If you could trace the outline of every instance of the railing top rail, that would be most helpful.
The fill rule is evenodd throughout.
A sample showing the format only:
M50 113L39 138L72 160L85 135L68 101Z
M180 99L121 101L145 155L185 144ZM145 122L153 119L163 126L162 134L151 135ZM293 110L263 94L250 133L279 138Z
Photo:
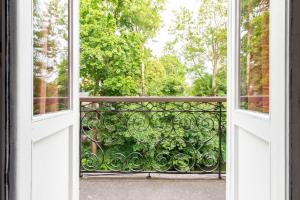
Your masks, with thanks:
M141 102L198 102L209 103L218 102L222 103L227 101L227 97L152 97L144 97L146 96L141 97L121 96L123 97L116 96L112 97L104 96L94 96L92 97L80 97L80 101L83 102L88 102L92 103L101 102L126 102L130 103Z

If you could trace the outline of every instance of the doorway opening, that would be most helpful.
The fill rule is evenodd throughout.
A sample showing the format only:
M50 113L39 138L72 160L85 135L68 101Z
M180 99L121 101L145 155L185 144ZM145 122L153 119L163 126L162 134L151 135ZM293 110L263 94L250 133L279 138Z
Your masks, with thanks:
M208 174L219 180L224 180L226 171L226 122L227 26L227 2L223 0L192 0L183 2L174 0L126 0L122 1L108 0L81 0L80 17L80 41L81 77L80 84L82 95L81 100L80 173L84 178L93 175L98 178L118 175L125 178L134 174L141 174L148 178L167 174L167 179L180 175L198 178ZM68 52L68 30L66 14L68 1L59 2L54 0L47 4L42 1L34 16L37 23L35 38L35 85L34 115L69 109L69 89ZM269 82L268 11L269 1L264 0L241 4L240 31L240 77L241 109L267 113L269 108L268 102ZM49 21L45 24L41 11L52 9L46 16ZM43 61L46 53L47 62ZM56 26L50 25L54 20ZM51 13L58 14L51 17Z
M216 195L212 190L208 189L207 199L225 199L226 149L226 96L227 28L227 2L223 0L211 1L192 0L183 2L176 0L106 1L82 0L80 13L81 67L81 173L81 198L103 193L109 185L101 187L90 180L97 178L96 182L118 178L125 182L133 178L138 178L148 184L158 179L175 191L175 186L169 185L167 180L180 181L184 180L187 185L194 181L199 182L198 186L205 185L218 191ZM190 195L196 194L194 190L189 190ZM143 187L135 189L143 192Z

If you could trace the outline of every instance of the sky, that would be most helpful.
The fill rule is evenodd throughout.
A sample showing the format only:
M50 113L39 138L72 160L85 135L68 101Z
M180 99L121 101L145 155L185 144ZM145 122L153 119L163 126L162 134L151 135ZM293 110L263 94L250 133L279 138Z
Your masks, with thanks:
M151 40L148 41L147 46L148 47L152 50L154 55L158 57L162 55L163 53L163 49L166 43L171 40L172 36L168 34L168 30L170 26L174 23L175 20L173 11L179 11L181 7L185 7L195 12L196 12L199 7L200 3L201 0L167 0L166 3L165 9L161 14L163 23L163 27L161 27L156 36L156 37Z

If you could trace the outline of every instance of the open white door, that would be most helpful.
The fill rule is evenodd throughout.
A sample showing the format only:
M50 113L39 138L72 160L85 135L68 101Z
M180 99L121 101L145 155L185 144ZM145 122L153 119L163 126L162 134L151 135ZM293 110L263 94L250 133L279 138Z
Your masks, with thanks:
M16 122L14 126L16 130L16 200L78 200L79 182L78 168L79 158L79 147L78 143L79 135L79 31L79 0L17 0L15 4L16 8L16 63L14 99Z
M286 154L287 124L287 103L286 98L288 97L287 80L287 75L288 69L286 61L287 33L287 25L286 20L287 12L287 1L277 0L231 0L230 10L229 31L229 52L228 75L229 82L228 89L228 105L229 109L228 114L228 155L227 200L284 200L286 197L286 168L287 158Z

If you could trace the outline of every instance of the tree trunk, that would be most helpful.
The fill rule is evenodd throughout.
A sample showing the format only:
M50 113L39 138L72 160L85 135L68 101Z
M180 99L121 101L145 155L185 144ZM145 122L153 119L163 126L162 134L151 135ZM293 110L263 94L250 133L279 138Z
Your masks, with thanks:
M97 141L97 129L95 128L93 128L93 140L91 144L91 150L94 155L97 155L97 144L98 143L94 142L95 141Z
M141 96L145 96L145 70L144 61L142 61L141 68Z
M144 45L142 44L142 55L141 70L141 96L145 96L145 72L144 57Z
M217 94L217 81L218 67L218 63L215 59L215 61L213 61L213 66L212 81L212 90L211 92L212 96L216 96Z
M91 95L96 96L99 94L100 88L99 83L100 85L100 80L99 80L95 78L94 82L95 82L93 94Z

